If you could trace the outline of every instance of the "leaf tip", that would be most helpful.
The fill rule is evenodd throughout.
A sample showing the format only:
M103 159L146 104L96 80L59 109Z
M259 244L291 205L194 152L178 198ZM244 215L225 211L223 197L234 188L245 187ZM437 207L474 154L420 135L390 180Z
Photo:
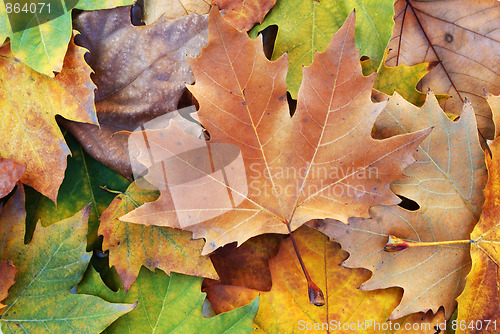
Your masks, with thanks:
M435 60L437 61L432 61L428 63L427 71L430 71L436 67L442 62L440 61ZM430 91L430 88L429 89Z
M82 214L83 218L85 221L88 220L90 213L92 203L88 203L84 209L82 210Z

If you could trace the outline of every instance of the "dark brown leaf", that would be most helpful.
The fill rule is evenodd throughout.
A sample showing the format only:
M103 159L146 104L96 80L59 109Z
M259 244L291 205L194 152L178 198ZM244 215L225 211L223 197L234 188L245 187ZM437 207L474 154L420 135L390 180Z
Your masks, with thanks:
M87 12L80 15L75 22L75 28L82 33L76 41L89 50L86 59L95 72L92 77L98 88L95 95L96 108L101 129L96 126L90 126L73 122L63 122L64 126L78 139L86 151L94 158L127 177L132 176L127 148L127 137L123 135L113 135L116 131L127 130L132 131L145 122L176 109L179 100L185 89L185 84L194 82L193 76L186 60L186 54L195 58L206 43L207 33L207 16L191 15L172 21L161 18L153 24L145 26L133 26L130 22L130 7L121 7L116 9Z

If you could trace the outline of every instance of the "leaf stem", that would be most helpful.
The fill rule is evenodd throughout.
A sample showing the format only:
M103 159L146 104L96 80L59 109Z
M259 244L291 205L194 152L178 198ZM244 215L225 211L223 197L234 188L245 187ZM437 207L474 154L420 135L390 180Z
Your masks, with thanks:
M130 196L127 193L115 190L113 190L109 189L105 184L104 186L100 186L101 189L110 193L121 195L122 195L132 202L132 203L135 207L139 207L140 205Z
M384 251L389 252L396 252L412 247L419 247L440 246L447 245L466 244L470 244L475 242L475 240L455 240L447 241L425 242L421 242L407 241L393 235L389 235L388 241L384 247Z
M308 291L309 299L310 303L319 306L324 306L325 302L324 296L322 291L312 280L309 275L301 256L299 252L298 248L291 231L290 223L288 220L286 223L292 243L302 269L307 281L308 285Z
M107 192L117 194L124 194L123 192L115 190L109 189L105 184L104 186L100 186L101 189Z

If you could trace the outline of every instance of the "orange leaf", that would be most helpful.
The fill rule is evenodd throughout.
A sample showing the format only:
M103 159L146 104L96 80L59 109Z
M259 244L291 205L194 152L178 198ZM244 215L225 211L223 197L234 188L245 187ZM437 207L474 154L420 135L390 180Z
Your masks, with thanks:
M85 49L78 47L71 40L64 62L62 71L53 79L34 71L14 58L8 45L0 49L0 109L3 113L0 122L0 156L10 159L26 166L26 171L20 181L32 187L55 202L57 197L58 190L63 180L66 167L66 158L70 151L66 144L55 119L55 115L60 115L68 119L97 124L97 120L94 106L94 90L95 86L90 79L91 68L84 61Z
M375 141L371 136L371 130L375 119L385 104L373 104L370 99L374 76L363 77L354 40L354 13L333 38L325 52L317 54L313 64L305 69L296 112L290 117L285 87L286 55L275 62L268 61L262 52L260 39L250 40L247 35L231 27L216 10L211 10L209 24L209 42L199 57L190 61L197 83L189 88L200 104L199 119L209 132L208 152L204 140L189 136L173 121L166 130L156 130L135 134L138 139L147 138L138 159L147 166L153 165L149 180L162 191L158 201L146 204L124 216L121 220L148 225L164 225L193 231L193 238L207 238L203 253L207 254L225 244L236 241L240 244L253 236L265 233L286 233L289 221L293 230L313 218L334 218L346 222L350 216L369 217L368 207L378 204L396 204L400 199L389 190L389 183L403 176L402 170L414 161L412 152L431 129ZM200 152L204 146L207 154ZM154 168L161 173L153 174Z

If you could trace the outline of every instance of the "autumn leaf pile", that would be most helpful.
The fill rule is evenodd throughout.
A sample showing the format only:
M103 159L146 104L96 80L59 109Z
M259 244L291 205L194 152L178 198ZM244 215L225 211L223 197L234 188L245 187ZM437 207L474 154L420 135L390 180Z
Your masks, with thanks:
M499 253L500 149L500 3L495 0L414 1L252 0L248 1L164 0L82 0L53 19L21 30L12 28L10 0L0 2L0 179L0 333L248 333L343 332L376 333L494 333L500 329ZM312 284L323 292L324 304L313 297L308 295Z

